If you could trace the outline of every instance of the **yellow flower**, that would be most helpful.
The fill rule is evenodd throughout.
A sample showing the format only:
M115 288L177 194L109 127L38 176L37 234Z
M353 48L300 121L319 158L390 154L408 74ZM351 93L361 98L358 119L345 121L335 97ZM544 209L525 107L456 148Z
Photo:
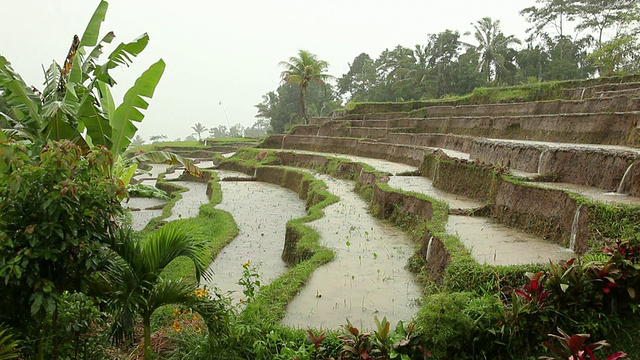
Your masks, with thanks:
M216 314L214 317L214 320L218 320L219 318Z
M244 262L242 266L245 268L249 266L249 261L245 261L247 262Z
M241 298L240 301L242 303L246 302L245 301L245 299Z
M196 332L199 334L202 332L201 329L197 329Z

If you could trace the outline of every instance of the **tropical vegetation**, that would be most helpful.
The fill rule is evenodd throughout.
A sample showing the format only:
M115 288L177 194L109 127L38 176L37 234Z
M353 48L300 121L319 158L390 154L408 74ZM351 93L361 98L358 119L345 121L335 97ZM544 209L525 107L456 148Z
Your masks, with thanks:
M280 66L284 68L281 74L281 78L284 83L296 85L299 89L300 116L306 125L308 118L308 114L306 108L306 100L308 87L312 83L317 84L324 88L327 82L333 77L325 72L328 70L329 64L325 61L318 59L316 55L304 50L299 50L298 56L291 57L288 61L281 62Z
M129 144L143 142L134 132L165 68L161 59L142 74L117 107L110 93L113 68L128 64L147 47L148 35L117 46L103 62L100 55L115 36L110 32L99 40L99 30L109 5L102 0L82 37L75 37L63 65L54 62L45 72L45 86L41 91L27 86L5 58L0 56L0 320L0 359L25 358L124 358L138 356L177 359L328 359L523 358L543 353L546 346L556 359L595 359L595 352L608 353L611 360L626 357L623 352L606 349L608 342L586 340L606 338L634 355L640 354L637 343L640 280L640 243L635 235L612 241L584 258L533 267L489 267L476 264L463 249L451 255L457 270L449 272L445 283L432 282L417 255L409 264L426 286L424 304L415 318L393 324L376 316L373 331L362 331L347 320L343 330L292 329L280 325L286 304L318 267L334 258L332 251L321 246L316 232L304 223L322 217L322 209L336 200L323 183L306 173L282 168L284 182L297 189L308 205L308 216L288 222L287 231L299 239L286 274L264 287L251 263L245 261L239 282L244 288L243 305L233 305L229 297L216 290L198 287L208 263L238 232L229 214L213 208L222 196L214 174L210 183L212 202L203 206L198 217L164 224L158 219L139 234L127 229L121 202L136 165L122 156ZM281 132L314 116L325 116L344 102L409 100L468 93L473 87L528 82L569 76L577 78L636 70L638 5L635 1L538 1L539 6L522 10L535 28L525 50L516 51L517 38L501 33L498 21L486 17L475 23L477 46L463 43L458 32L449 30L428 36L426 45L411 49L400 46L382 52L377 60L364 53L356 57L348 73L331 85L328 64L305 50L283 63L282 84L259 104L260 128ZM245 149L224 164L253 173L259 166L278 165L278 159L266 150ZM390 220L416 234L441 232L448 209L434 201L435 216L429 223L419 224L395 213ZM328 157L325 166L314 164L313 169L338 177L358 178L359 174L338 171L355 164ZM591 30L593 38L568 37L564 20L577 22L576 30ZM178 155L147 152L136 157L163 162L180 162ZM243 129L209 128L216 137L238 136ZM370 200L374 190L365 184L356 190ZM558 35L543 32L551 23L560 25ZM199 138L207 129L198 122L194 128ZM374 170L364 167L361 174L380 176ZM621 30L609 40L605 29ZM461 246L456 239L444 239L451 247ZM194 140L193 148L205 147Z
M525 84L537 82L629 74L640 71L640 11L637 1L629 0L616 1L594 0L537 0L535 5L522 9L521 14L530 25L526 40L503 32L499 19L485 17L471 24L469 29L446 29L438 33L425 35L425 43L409 47L401 45L384 49L376 59L365 52L358 55L349 64L349 71L336 78L335 84L327 84L328 93L318 99L307 102L316 108L310 111L311 116L323 116L345 103L406 101L443 98L468 94L475 88ZM269 120L275 133L283 133L292 126L306 121L299 97L291 96L285 85L298 85L302 69L299 65L304 58L300 55L285 63L285 69L297 72L294 82L286 82L275 90L267 93L257 106L257 118ZM472 36L470 42L462 41L466 35ZM310 85L308 97L314 91ZM283 71L281 78L288 74Z

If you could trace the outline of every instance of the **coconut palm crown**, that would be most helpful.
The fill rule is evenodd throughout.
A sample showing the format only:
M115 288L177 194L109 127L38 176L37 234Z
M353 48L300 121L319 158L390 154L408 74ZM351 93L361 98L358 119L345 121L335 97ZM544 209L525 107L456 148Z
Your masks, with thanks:
M289 61L280 62L279 65L284 69L281 74L281 78L283 82L299 86L300 90L300 114L306 125L308 118L306 107L306 95L307 89L310 83L314 82L325 88L328 81L332 80L334 77L326 73L328 69L329 65L326 61L318 59L316 55L304 50L299 50L297 57L290 57Z

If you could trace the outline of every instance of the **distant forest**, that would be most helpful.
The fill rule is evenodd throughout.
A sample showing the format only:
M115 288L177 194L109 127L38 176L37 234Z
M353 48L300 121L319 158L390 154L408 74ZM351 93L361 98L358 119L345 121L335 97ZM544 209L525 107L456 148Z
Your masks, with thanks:
M257 105L257 118L268 121L274 133L282 133L293 125L305 122L309 116L324 116L350 102L381 102L441 98L466 94L478 87L506 86L543 81L582 79L603 76L622 75L640 72L640 6L637 0L537 0L537 5L523 9L520 13L530 25L525 40L502 32L499 20L485 17L472 24L472 29L464 29L464 35L473 35L474 43L462 42L460 30L448 30L426 36L426 43L409 48L399 45L392 49L386 49L375 59L366 53L359 54L349 65L349 71L341 76L333 78L326 73L327 64L312 54L310 58L292 57L289 62L284 62L283 81L278 88L263 95L263 101ZM316 69L308 74L305 69Z

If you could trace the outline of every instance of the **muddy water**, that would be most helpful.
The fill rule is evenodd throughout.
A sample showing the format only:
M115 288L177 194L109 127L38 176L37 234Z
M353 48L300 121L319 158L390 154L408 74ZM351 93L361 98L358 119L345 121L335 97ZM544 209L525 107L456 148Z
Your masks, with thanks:
M238 226L239 232L238 236L222 250L210 267L214 273L212 282L206 285L219 287L223 292L234 291L233 296L236 301L243 297L241 285L236 284L242 275L244 262L249 261L257 267L263 284L268 283L282 274L286 269L286 265L281 259L285 236L285 225L288 220L302 217L306 215L305 204L295 192L278 186L262 182L244 181L237 182L229 181L221 181L220 185L222 189L222 201L216 208L230 212ZM231 177L242 177L247 175L239 173L224 171L217 171L220 178Z
M352 182L334 179L325 175L315 174L316 178L323 180L328 185L328 191L340 197L340 201L325 208L325 217L308 224L320 233L322 245L333 249L336 253L335 260L316 270L303 290L289 305L283 323L295 327L337 328L346 323L346 317L355 325L370 329L374 327L374 315L385 316L392 322L409 319L419 310L415 300L422 296L412 274L403 268L408 259L414 252L414 247L404 233L385 222L380 221L370 216L367 212L368 204L354 194Z
M534 182L533 185L547 188L558 189L572 192L599 202L610 204L615 204L640 205L640 198L638 197L612 192L605 192L601 189L567 183L558 183Z
M427 178L419 176L391 176L387 184L393 188L419 193L447 203L450 209L470 210L479 208L484 205L482 202L462 196L453 194L434 188L431 180Z
M172 215L166 218L165 221L170 221L187 218L192 218L198 216L200 206L209 202L209 200L206 194L207 187L206 183L184 181L176 182L177 185L187 188L188 191L180 193L182 197L180 200L176 201L172 209Z
M345 159L355 162L360 162L368 165L379 171L386 172L393 174L416 171L419 168L412 166L399 163L395 163L384 160L369 158L345 154L331 153L326 153L298 150L284 150L270 149L274 151L291 152L306 154L310 154L324 156L328 156Z
M447 232L458 236L462 242L470 251L476 262L492 265L508 265L538 263L547 264L551 260L569 259L575 256L573 251L555 244L547 242L540 238L493 223L489 219L477 217L458 216L450 215L446 227Z
M123 202L123 207L131 211L132 219L131 226L133 230L140 231L145 228L151 219L162 215L162 207L166 202L162 200L154 198L149 198L135 197Z
M445 230L450 234L457 235L478 262L499 265L534 263L540 262L547 263L549 259L567 259L574 256L573 252L556 244L547 242L542 239L515 229L491 222L489 219L477 217L450 216ZM389 186L402 190L422 193L448 203L450 209L469 209L481 207L482 203L433 188L432 182L429 178L419 177L390 176ZM378 170L396 173L411 171L412 167L383 160L336 154L335 157L342 157L367 164ZM624 196L608 195L611 200L624 201Z
M131 211L132 218L131 228L137 231L144 229L151 219L162 215L162 207L166 202L162 200L154 198L133 197L122 202L123 207ZM135 176L136 180L141 181L142 184L150 186L155 186L159 174L167 172L166 171L171 165L161 164L152 164L152 169L148 172Z

